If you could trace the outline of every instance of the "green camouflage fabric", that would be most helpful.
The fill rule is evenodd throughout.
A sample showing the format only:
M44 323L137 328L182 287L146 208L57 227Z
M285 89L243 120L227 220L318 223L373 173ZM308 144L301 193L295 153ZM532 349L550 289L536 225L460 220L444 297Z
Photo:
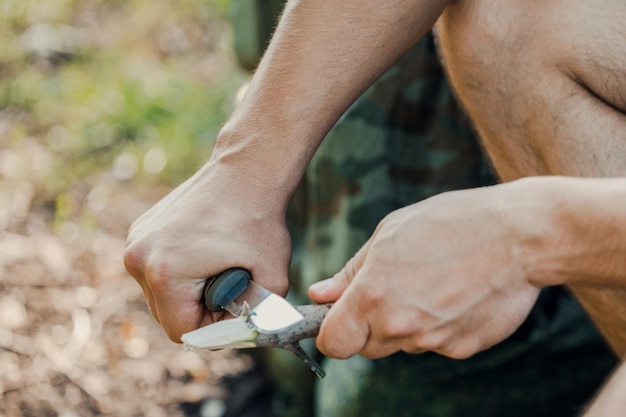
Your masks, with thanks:
M333 276L367 240L380 220L389 212L445 191L489 185L497 182L466 117L455 101L438 59L433 39L430 35L418 43L353 104L333 128L315 155L289 207L287 219L293 242L290 298L297 303L307 303L306 290L311 283ZM373 361L358 357L343 361L326 359L323 363L328 377L317 381L305 366L287 352L271 349L258 352L257 359L272 376L279 389L280 402L278 416L327 417L421 416L425 417L504 416L573 416L586 403L617 361L576 301L563 288L551 288L543 291L528 319L514 335L496 347L461 362L433 354L413 355L399 354ZM233 4L256 8L264 0L233 0ZM305 349L312 352L313 343L309 341Z

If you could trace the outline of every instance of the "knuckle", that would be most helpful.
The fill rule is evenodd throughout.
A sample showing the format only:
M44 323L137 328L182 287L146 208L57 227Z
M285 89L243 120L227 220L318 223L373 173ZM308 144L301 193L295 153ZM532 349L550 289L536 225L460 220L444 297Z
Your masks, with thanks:
M347 279L348 282L352 281L356 275L358 271L358 269L356 261L354 257L353 256L347 263L344 268L344 272L343 276Z
M470 358L472 356L480 350L475 347L473 343L465 341L456 344L448 348L438 351L443 355L451 358L461 360Z
M368 306L368 310L373 311L379 310L380 311L384 311L386 304L389 300L389 296L388 289L381 285L371 285L371 283L366 287L359 282L355 282L353 285L359 289L359 293L363 297L364 305Z
M393 340L385 340L371 339L366 345L358 354L368 359L377 359L388 356L400 350L399 345Z
M420 330L416 325L413 320L409 320L408 318L404 318L396 318L388 322L384 327L383 333L386 338L399 339L409 338L416 334L419 334Z
M364 349L358 354L361 356L367 359L373 360L381 358L389 355L393 353L394 352L391 352L387 354L380 352L380 350L376 348L366 348L368 349Z
M168 262L162 259L163 260L147 262L144 268L145 274L145 281L154 293L163 292L167 290L170 278L170 272L171 268Z
M448 338L438 332L432 332L422 335L421 335L414 340L415 346L426 350L433 351L438 351L444 348L448 340Z
M451 350L448 356L453 359L462 360L467 359L473 356L473 352L465 348L456 348L452 350Z
M144 261L145 255L145 248L139 243L131 243L126 246L123 256L124 265L126 269L131 275L135 276L139 275L143 268Z
M274 283L273 284L271 290L276 293L282 296L283 295L287 294L287 293L289 289L289 284L288 280L281 280Z

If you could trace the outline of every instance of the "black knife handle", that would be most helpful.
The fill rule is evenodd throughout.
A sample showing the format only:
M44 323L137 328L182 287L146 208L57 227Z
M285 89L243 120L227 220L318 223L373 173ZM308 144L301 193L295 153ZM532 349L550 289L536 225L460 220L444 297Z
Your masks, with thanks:
M204 304L211 312L220 312L240 295L247 287L251 280L251 276L249 272L242 268L231 268L214 277L207 279L204 289Z

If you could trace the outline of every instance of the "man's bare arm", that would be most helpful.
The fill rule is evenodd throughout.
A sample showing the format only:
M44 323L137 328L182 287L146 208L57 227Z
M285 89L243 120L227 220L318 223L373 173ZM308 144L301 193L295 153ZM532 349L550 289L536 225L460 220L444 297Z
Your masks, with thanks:
M344 268L330 280L312 286L309 293L315 302L336 302L324 320L317 343L322 351L331 356L343 358L356 354L373 358L385 356L400 350L412 353L429 350L454 358L465 358L502 341L518 328L530 311L541 287L559 284L593 285L609 288L626 288L626 179L590 179L559 177L535 177L489 187L445 193L393 212L380 223L373 235Z
M291 251L288 233L284 223L286 205L307 164L326 133L352 101L424 33L431 27L447 0L290 0L271 44L251 82L248 92L220 133L210 160L193 176L137 220L129 231L124 261L127 268L141 286L152 313L172 340L178 341L181 334L220 319L205 310L200 301L204 280L230 267L239 266L250 270L257 281L274 291L284 294L287 289L287 272Z
M383 2L375 0L293 0L288 2L272 41L253 78L245 97L221 132L212 156L213 161L233 165L239 170L249 167L254 177L279 189L279 194L288 194L295 187L318 144L349 105L432 26L449 0L392 0Z

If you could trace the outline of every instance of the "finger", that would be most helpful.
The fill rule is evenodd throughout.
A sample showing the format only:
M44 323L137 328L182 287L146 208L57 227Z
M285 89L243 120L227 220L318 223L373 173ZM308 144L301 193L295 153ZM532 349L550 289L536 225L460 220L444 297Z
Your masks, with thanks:
M235 317L226 311L216 312L212 312L205 308L204 313L200 322L198 328L206 326L222 320L231 319Z
M144 273L144 266L145 250L142 245L133 244L127 243L127 247L125 251L123 260L125 268L130 275L132 276L142 289L145 299L151 313L158 323L159 321L158 315L156 309L154 297L146 281Z
M150 312L157 322L161 323L160 322L156 308L155 301L154 297L151 291L144 278L143 274L135 270L133 270L131 275L139 285L142 291ZM131 273L131 268L130 270L127 266L127 270Z
M267 289L281 296L286 296L289 286L288 270L287 266L280 265L280 268L269 268L265 266L252 266L247 268L251 273L254 281L258 283Z
M333 277L316 283L309 287L309 295L314 302L319 303L325 303L334 302L343 294L349 283L346 278L345 274L339 273Z
M140 281L137 281L139 284L143 292L144 297L148 306L150 312L158 323L160 323L154 297L147 285Z
M199 280L199 284L190 282L185 285L165 285L152 288L154 297L155 309L162 327L170 339L175 342L180 343L180 338L183 334L196 329L204 322L207 321L207 310L200 301L204 280Z
M399 350L408 354L412 354L416 355L418 354L422 354L431 350L415 342L412 337L406 337L398 343L400 348Z
M439 348L449 339L445 330L425 331L424 326L416 325L416 317L400 310L393 310L393 304L380 306L378 310L370 309L370 336L367 343L359 354L368 358L375 359L391 355L399 351L411 354L419 354Z
M360 352L367 343L370 334L368 323L363 317L356 314L358 310L354 305L355 300L350 295L350 287L332 307L322 323L316 343L319 350L327 356L339 359L346 359Z
M358 352L360 356L370 359L377 359L389 356L399 351L400 350L399 345L397 340L372 340L371 336L370 334L370 338L364 347Z

